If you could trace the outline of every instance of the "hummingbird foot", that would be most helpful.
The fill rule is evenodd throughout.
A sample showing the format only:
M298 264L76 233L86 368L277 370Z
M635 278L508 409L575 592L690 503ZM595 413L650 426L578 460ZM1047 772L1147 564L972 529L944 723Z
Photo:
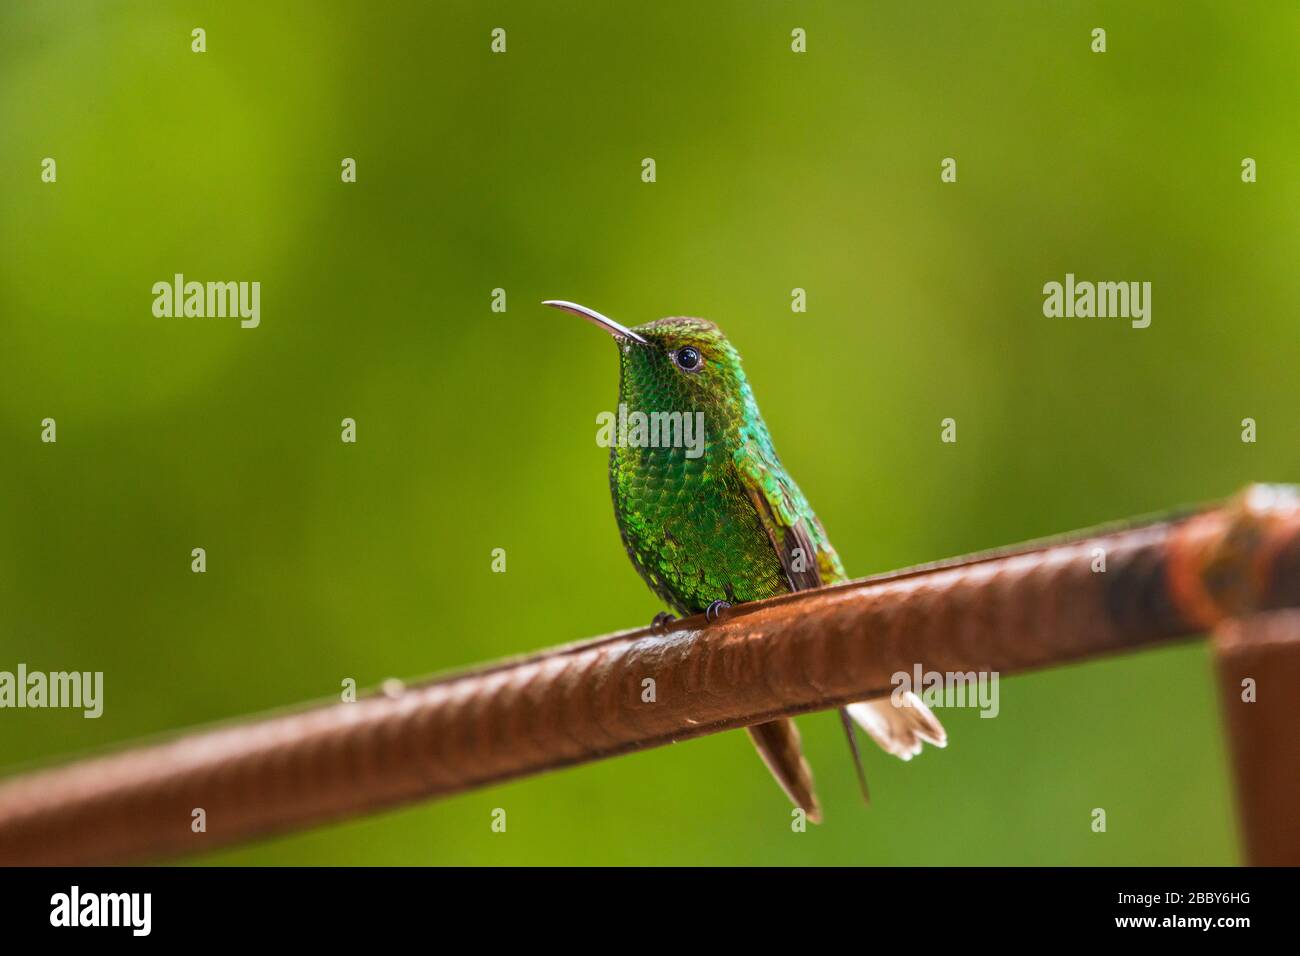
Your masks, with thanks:
M655 615L651 622L650 627L651 631L658 632L663 630L671 623L677 619L674 615L665 611L661 611Z
M721 600L716 600L709 605L705 612L706 621L711 623L720 619L723 611L731 608L732 606L729 602Z

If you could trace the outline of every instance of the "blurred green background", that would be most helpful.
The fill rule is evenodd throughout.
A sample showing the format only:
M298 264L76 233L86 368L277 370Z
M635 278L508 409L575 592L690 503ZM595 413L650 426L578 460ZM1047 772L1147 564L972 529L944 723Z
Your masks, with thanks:
M660 608L621 554L594 415L615 405L615 351L598 332L537 302L573 298L631 324L674 313L711 317L737 343L784 460L814 504L854 576L1229 494L1250 479L1300 479L1296 391L1300 173L1296 4L1141 3L268 3L4 3L0 22L0 669L104 670L105 716L59 711L0 711L0 769L337 693L345 676L367 687L645 623ZM1199 643L1003 681L999 719L944 710L951 745L908 764L867 753L875 804L863 811L835 715L800 719L829 822L795 835L786 802L739 731L586 766L207 857L215 863L930 864L1212 864L1238 861L1230 783L1206 648ZM1069 271L1081 279L1152 281L1153 324L1042 317L1042 286ZM262 326L151 315L153 282L187 278L262 282ZM358 420L358 444L339 442L342 417ZM191 548L207 548L208 573L190 573ZM489 52L491 28L507 29L508 53ZM945 416L958 420L958 444L938 441ZM1107 809L1108 833L1090 832L1091 808ZM958 183L939 182L945 156L958 159ZM58 420L58 444L39 441L44 417ZM490 832L492 808L508 810L508 833ZM1240 181L1244 156L1258 160L1259 183ZM807 289L808 313L791 314L792 288ZM1089 51L1095 26L1108 29L1108 53ZM808 53L790 52L791 28L807 30ZM341 158L357 159L358 182L340 182ZM1259 443L1240 442L1245 416L1258 420ZM57 184L39 180L45 156L57 159ZM192 28L207 30L207 53L190 52ZM507 549L508 573L490 573L495 547ZM658 182L641 182L642 158L656 159ZM508 312L489 311L496 287L507 290Z

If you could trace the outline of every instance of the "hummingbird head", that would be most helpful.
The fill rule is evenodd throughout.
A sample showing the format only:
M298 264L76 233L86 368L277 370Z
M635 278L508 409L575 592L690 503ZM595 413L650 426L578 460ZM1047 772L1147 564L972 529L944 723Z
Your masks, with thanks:
M569 302L549 300L545 304L576 314L603 329L618 342L620 353L620 399L629 409L646 412L703 412L712 435L730 431L729 424L745 420L760 420L752 394L742 369L739 354L716 325L700 318L671 317L628 328L591 309Z

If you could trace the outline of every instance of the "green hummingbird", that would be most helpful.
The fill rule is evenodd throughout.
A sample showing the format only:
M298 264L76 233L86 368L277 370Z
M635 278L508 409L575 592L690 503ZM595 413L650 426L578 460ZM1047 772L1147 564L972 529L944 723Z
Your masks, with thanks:
M680 615L704 613L711 622L732 605L848 580L838 555L804 495L782 465L742 368L740 354L714 324L699 318L671 317L628 328L589 308L568 301L548 300L544 304L581 316L613 337L618 346L620 369L619 412L640 413L665 424L656 441L638 440L610 441L609 476L618 527L629 559L655 594ZM946 731L916 694L906 694L898 707L888 698L847 705L841 712L865 796L866 786L853 737L854 720L885 750L906 760L921 751L922 741L945 747ZM798 732L790 719L778 719L746 728L764 761L792 801L814 821L821 819L810 769L801 751ZM680 440L691 422L703 422L703 435L691 446ZM661 613L656 624L672 617ZM675 432L667 424L682 422Z

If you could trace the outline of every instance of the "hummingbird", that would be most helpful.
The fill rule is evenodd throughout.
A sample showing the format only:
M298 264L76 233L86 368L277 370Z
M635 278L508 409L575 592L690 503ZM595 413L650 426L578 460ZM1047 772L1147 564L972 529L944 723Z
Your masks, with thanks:
M619 349L619 406L651 416L703 415L705 436L702 450L674 446L675 442L610 442L609 477L618 529L629 559L651 590L669 607L684 617L703 612L710 623L734 605L849 580L839 557L801 490L781 463L742 367L740 354L715 324L697 317L668 317L629 328L590 308L560 299L542 303L579 316L611 335ZM906 760L921 752L923 742L945 747L947 734L921 698L910 692L896 697L855 703L839 710L865 798L868 794L853 730L855 721L884 751ZM783 717L746 728L765 764L794 804L816 823L822 816L794 721ZM667 612L655 616L655 627L673 619Z

